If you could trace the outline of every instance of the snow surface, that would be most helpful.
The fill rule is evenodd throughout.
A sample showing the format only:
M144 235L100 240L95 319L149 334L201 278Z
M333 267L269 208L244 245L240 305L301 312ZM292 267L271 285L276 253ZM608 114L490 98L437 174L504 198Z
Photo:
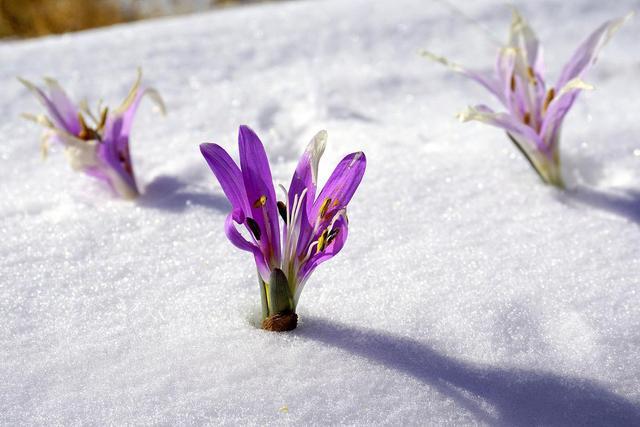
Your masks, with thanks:
M640 139L640 55L637 18L616 35L587 79L598 90L583 94L565 123L562 145L565 176L574 189L565 193L543 186L501 131L479 124L458 124L453 115L469 104L489 101L483 89L416 54L423 47L474 67L492 67L497 46L492 39L504 40L510 20L510 9L500 1L446 3L417 0L335 0L269 4L192 16L151 21L72 35L0 44L0 216L0 423L5 424L373 424L640 425ZM287 184L298 157L317 129L329 130L329 146L321 164L321 181L345 153L364 149L369 169L350 207L350 238L342 253L314 273L300 300L301 326L291 334L268 333L254 327L260 301L252 256L234 249L223 235L223 222L229 206L198 150L199 142L217 141L236 154L237 125L250 124L266 142L276 181ZM74 97L119 103L141 65L146 79L163 94L170 113L163 119L145 102L135 122L132 146L135 166L145 194L136 202L117 201L90 179L70 171L60 151L43 162L39 156L39 128L19 118L19 113L42 111L14 76L37 79L44 74L59 79ZM577 44L602 22L639 6L638 2L544 0L519 5L542 39L552 80Z

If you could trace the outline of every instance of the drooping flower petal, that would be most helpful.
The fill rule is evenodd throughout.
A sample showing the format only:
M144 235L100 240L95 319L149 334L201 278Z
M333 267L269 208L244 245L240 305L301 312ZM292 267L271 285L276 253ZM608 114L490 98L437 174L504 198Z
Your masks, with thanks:
M247 200L242 174L238 166L230 156L223 148L216 144L205 143L200 145L201 152L220 184L234 211L238 210L245 215L251 213Z
M566 85L569 81L582 76L596 61L601 50L608 42L617 30L628 20L633 16L633 12L630 13L621 18L611 20L604 23L589 36L577 49L563 69L555 87L560 88Z
M249 127L242 125L239 131L239 151L242 176L252 217L257 223L264 237L260 241L264 253L269 254L272 262L277 263L280 259L280 233L279 229L277 203L268 159L262 143L256 134Z

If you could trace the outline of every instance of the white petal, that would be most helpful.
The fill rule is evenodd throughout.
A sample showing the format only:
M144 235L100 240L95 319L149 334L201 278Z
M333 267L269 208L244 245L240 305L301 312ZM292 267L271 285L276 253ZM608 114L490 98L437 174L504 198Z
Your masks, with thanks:
M309 144L307 148L307 152L310 157L310 162L312 177L313 184L317 186L318 170L320 160L325 150L328 137L327 130L321 130L314 136L312 140Z

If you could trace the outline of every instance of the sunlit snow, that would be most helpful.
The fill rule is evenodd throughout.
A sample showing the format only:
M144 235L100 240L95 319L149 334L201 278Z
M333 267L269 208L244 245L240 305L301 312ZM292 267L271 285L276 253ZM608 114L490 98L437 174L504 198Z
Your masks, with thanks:
M418 55L425 48L476 68L490 68L510 23L510 9L502 1L428 2L420 0L330 0L268 4L144 22L64 36L0 43L0 424L26 424L359 424L640 425L640 55L637 17L617 33L585 79L597 89L582 95L565 121L561 150L567 193L543 185L500 130L476 123L458 124L454 115L470 104L491 101L483 89ZM267 147L275 181L287 185L300 153L318 129L328 130L328 146L320 167L320 182L344 154L363 149L368 159L367 173L349 208L350 237L342 253L318 269L307 284L299 304L300 326L292 333L276 334L255 328L260 302L254 261L227 242L222 227L230 206L197 148L200 142L217 142L235 154L239 124L252 125ZM56 77L74 98L116 105L126 93L139 65L147 82L162 92L168 111L166 118L154 112L152 104L144 100L134 123L131 150L143 195L135 202L116 200L94 180L70 170L60 149L43 161L39 153L40 129L19 115L43 110L16 78ZM544 1L517 2L545 46L545 59L552 81L575 48L598 24L639 7L638 1Z

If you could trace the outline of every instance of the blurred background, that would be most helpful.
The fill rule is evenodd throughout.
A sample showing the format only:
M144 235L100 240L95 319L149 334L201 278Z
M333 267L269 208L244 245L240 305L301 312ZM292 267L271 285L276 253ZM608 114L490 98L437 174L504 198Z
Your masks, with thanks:
M0 38L25 38L76 31L143 19L163 16L199 12L218 7L224 7L257 2L265 0L108 0L0 0Z

